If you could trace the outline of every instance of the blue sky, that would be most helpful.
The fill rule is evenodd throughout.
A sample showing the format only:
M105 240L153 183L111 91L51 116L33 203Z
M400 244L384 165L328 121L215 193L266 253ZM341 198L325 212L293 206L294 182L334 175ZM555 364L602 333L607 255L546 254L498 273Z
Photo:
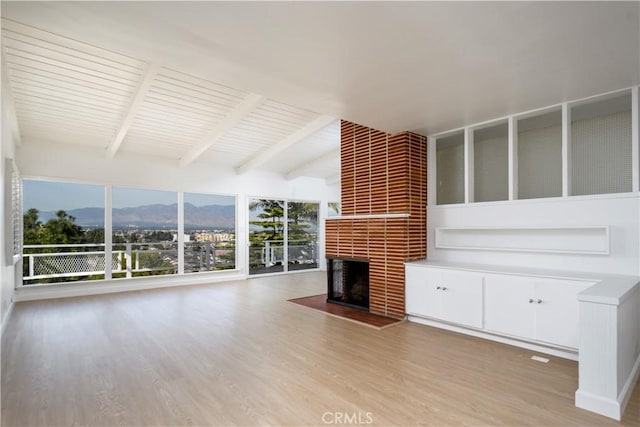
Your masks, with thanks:
M96 185L62 183L46 181L41 181L23 180L23 186L24 190L23 197L23 206L25 211L31 208L35 208L41 211L47 211L68 210L85 207L99 207L104 208L104 187Z
M104 186L98 185L53 182L49 181L23 180L24 190L24 209L36 208L40 211L48 211L67 210L90 207L104 207ZM113 208L140 206L154 204L177 204L177 193L168 191L148 190L119 187L113 187ZM222 205L233 205L236 197L203 194L185 193L185 202L198 206L217 204Z

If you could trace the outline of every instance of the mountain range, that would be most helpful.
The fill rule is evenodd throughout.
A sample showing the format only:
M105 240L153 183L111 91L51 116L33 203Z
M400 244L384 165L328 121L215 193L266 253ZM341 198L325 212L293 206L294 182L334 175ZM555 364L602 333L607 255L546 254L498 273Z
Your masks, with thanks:
M163 203L143 206L112 209L112 223L114 229L132 227L165 229L170 228L175 230L177 222L177 204L165 205ZM185 229L221 229L234 228L235 222L235 206L217 205L196 206L186 202L184 206ZM86 227L104 227L104 208L89 207L68 210L66 213L76 218L76 224ZM55 211L38 212L40 221L45 222L55 217Z

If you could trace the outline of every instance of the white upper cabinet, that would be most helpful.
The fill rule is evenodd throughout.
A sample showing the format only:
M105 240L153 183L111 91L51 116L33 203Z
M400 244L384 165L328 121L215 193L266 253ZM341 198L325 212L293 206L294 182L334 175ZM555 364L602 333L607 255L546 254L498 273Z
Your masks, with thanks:
M428 136L436 145L430 160L429 168L436 168L435 185L430 183L430 190L435 193L430 202L438 205L576 196L637 192L640 187L640 128L638 86L618 91L511 115L482 123L469 125L461 129Z
M473 139L474 201L479 202L508 200L508 124L505 122L494 125L473 130Z
M628 192L632 191L632 104L630 91L619 95L585 103L580 103L571 107L571 140L570 144L571 160L571 195L585 195Z
M465 168L464 163L464 132L459 132L436 140L436 162L437 166L436 173L437 188L436 192L438 205L449 204L464 203L464 172Z
M527 199L562 196L562 113L560 108L555 110L522 118L517 120L517 167L518 199Z

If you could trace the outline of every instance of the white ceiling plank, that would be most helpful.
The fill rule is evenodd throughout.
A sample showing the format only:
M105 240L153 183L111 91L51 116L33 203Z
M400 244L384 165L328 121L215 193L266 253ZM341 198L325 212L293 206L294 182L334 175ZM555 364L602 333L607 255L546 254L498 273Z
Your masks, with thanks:
M3 96L2 97L2 107L6 112L6 116L11 134L16 145L16 146L20 146L22 142L20 131L18 124L15 108L15 104L8 75L7 62L5 57L4 48L1 53L1 60L2 66L1 70L2 76L2 81L1 83Z
M9 32L18 37L26 37L28 41L35 39L41 44L51 45L56 45L65 49L73 50L82 54L105 59L122 64L128 67L143 69L144 62L129 56L123 55L111 50L105 49L83 42L56 34L11 20L3 16L2 21L2 26L3 32Z
M199 157L221 138L231 129L245 117L255 110L264 99L261 95L254 94L250 94L234 109L198 144L190 150L180 159L179 164L181 168L191 163Z
M243 174L255 167L260 165L292 145L302 140L335 121L334 117L323 115L315 119L302 128L276 143L253 155L253 156L236 168L237 174Z
M107 155L109 158L113 158L117 152L125 137L129 128L130 127L148 92L154 79L159 71L159 66L154 63L149 63L144 73L131 104L122 122L118 128L114 138L107 148Z
M312 160L292 169L286 173L286 180L292 180L299 177L304 176L307 170L339 159L340 154L340 150L333 150Z

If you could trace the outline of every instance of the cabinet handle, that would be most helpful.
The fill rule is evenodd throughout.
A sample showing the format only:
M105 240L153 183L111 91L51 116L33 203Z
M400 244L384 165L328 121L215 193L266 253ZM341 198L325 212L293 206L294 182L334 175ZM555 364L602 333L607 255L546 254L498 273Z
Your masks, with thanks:
M541 298L540 300L539 298L537 301L537 304L541 304L542 302Z
M448 289L446 287L442 287L442 290L445 291Z
M534 302L534 300L533 299L529 299L529 302L530 304Z
M437 286L436 289L439 290L442 288L439 286Z

